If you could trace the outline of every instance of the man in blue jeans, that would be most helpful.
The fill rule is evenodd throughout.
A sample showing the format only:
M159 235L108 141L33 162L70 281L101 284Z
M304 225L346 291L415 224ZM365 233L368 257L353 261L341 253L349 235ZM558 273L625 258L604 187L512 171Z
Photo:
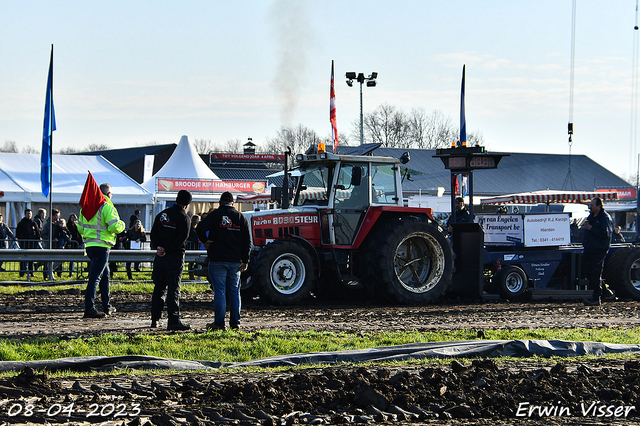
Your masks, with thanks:
M86 245L86 254L91 262L89 269L88 283L85 292L85 305L83 318L103 318L113 313L117 310L110 304L109 273L108 261L110 250L115 244L116 235L124 230L125 224L119 217L118 213L111 201L112 191L111 185L107 183L100 184L99 190L91 176L90 190L83 191L82 207L77 225ZM96 288L99 284L103 313L98 312L94 306L96 292ZM85 193L90 194L85 197Z
M220 196L219 208L208 214L196 227L198 237L207 250L209 259L209 274L214 292L214 305L215 313L214 322L206 325L208 329L217 330L225 330L226 301L228 296L230 307L230 315L229 326L233 329L238 329L240 325L240 311L241 307L240 286L240 274L248 268L251 244L248 220L245 216L233 207L234 202L233 195L229 192L225 192Z

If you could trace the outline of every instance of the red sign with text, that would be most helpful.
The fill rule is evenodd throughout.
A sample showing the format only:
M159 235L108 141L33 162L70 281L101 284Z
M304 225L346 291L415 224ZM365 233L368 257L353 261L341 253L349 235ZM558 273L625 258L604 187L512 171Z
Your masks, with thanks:
M225 153L212 153L210 158L212 162L235 161L239 161L246 162L244 161L259 162L275 162L279 163L284 162L285 157L284 155L270 154L247 154Z
M226 191L237 192L250 192L261 193L265 191L266 183L263 181L221 181L190 179L177 179L157 178L157 192L176 192L182 190L187 190L191 192L203 192L218 193Z
M596 192L615 192L618 194L618 198L619 200L624 199L636 199L636 189L634 188L626 188L624 189L597 189Z

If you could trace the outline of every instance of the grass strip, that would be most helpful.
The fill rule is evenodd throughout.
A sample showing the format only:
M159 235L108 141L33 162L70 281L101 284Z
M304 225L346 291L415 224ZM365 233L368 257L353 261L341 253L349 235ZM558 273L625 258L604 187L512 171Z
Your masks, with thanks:
M251 333L235 331L157 335L141 335L107 334L96 337L69 339L52 338L40 339L0 339L0 361L25 361L55 359L67 357L99 356L142 355L189 360L205 360L225 362L240 362L281 355L359 349L422 342L477 340L476 330L454 330L452 331L423 332L411 331L405 332L359 333L355 334L307 331L302 332L260 331ZM510 340L525 339L591 341L624 344L640 344L640 327L626 329L618 328L608 329L585 329L485 330L485 340Z

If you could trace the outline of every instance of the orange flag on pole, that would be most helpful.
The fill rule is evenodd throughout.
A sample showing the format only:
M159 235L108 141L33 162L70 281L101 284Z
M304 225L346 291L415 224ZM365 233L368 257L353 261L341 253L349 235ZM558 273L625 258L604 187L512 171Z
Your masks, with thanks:
M101 191L91 173L89 172L79 203L82 209L81 213L87 220L91 220L95 216L99 209L106 201L106 197Z

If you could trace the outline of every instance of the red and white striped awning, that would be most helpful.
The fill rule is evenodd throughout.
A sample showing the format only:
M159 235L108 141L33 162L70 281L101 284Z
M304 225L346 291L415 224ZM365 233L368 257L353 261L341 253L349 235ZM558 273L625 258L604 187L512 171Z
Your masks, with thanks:
M580 203L590 201L592 198L599 197L604 201L608 201L617 200L618 196L617 192L600 192L570 191L546 190L512 194L481 199L481 204L517 204L558 203Z
M236 196L236 202L241 203L255 203L253 204L262 203L267 203L276 202L271 200L271 193L262 193L260 194L240 194Z

